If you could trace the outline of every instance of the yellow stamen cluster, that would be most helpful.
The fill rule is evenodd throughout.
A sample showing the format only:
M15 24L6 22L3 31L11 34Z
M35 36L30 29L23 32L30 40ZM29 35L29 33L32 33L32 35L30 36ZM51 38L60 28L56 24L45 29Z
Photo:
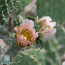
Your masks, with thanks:
M32 35L31 37L31 32L27 29L23 30L22 30L20 34L23 35L23 38L29 41L31 41Z

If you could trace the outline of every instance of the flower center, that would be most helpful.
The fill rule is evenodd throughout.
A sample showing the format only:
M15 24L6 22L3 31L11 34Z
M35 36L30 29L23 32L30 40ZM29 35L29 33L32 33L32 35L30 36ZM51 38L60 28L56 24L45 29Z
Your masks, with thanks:
M31 41L32 35L31 37L31 32L27 29L23 30L22 30L20 34L23 35L23 39L25 39L29 41Z

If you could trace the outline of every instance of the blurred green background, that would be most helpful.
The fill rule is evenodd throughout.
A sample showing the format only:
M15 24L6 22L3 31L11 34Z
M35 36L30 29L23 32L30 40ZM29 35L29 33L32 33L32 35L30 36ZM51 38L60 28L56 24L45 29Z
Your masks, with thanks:
M38 7L37 12L39 17L46 16L50 16L53 20L54 21L61 23L65 22L65 0L38 0L37 5L38 6L37 9Z

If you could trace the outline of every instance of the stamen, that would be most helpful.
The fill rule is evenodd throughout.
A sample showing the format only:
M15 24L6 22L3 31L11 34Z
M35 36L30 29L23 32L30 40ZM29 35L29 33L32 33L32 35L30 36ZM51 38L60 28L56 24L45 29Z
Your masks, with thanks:
M31 41L32 35L31 37L31 32L27 29L23 30L22 30L20 34L21 35L23 35L23 38L29 41Z

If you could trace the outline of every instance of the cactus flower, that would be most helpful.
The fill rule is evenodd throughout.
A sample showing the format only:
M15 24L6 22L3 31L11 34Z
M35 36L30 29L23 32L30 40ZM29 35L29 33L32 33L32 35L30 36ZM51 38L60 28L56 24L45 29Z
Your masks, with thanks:
M21 44L23 46L30 46L35 40L38 36L38 32L35 32L34 26L34 22L31 20L26 19L22 21L24 22L18 26L17 26L13 29L15 30L17 35L16 34L18 44Z
M42 37L39 37L43 40L45 38L49 38L55 35L56 31L57 30L53 27L56 26L56 22L53 22L51 18L48 16L46 16L41 18L38 20L38 24L39 23L41 28L40 29L40 36Z

